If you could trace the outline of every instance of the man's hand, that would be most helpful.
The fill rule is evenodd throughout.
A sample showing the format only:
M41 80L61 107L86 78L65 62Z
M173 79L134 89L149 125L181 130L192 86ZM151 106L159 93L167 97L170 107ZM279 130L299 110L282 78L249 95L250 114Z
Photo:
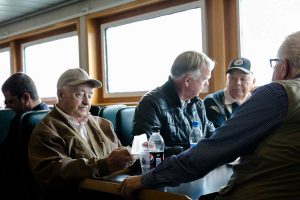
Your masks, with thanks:
M120 147L111 152L111 153L107 158L107 164L110 171L111 172L115 172L125 168L133 164L134 160L135 161L133 156L129 153L126 147Z
M137 191L141 189L142 189L141 178L141 176L128 176L128 177L124 179L121 183L119 187L121 194L127 199L128 199L132 200L137 199L136 194Z

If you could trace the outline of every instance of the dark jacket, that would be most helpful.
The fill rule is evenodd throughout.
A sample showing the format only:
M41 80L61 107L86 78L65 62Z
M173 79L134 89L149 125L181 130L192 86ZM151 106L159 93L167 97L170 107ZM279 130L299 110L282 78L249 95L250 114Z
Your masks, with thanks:
M214 123L214 125L216 128L221 126L225 121L231 117L231 112L229 112L225 104L225 100L224 91L222 90L220 90L216 92L208 95L204 98L204 102L208 119Z
M183 146L185 149L189 147L189 134L191 131L191 125L193 120L200 121L201 129L206 137L210 137L212 133L215 129L212 123L207 119L204 105L201 99L197 97L192 98L186 107L182 108L181 102L174 85L170 77L169 80L163 85L145 94L140 101L136 108L133 123L133 135L139 135L143 133L146 133L149 139L153 127L156 126L160 127L160 132L165 142L166 146Z

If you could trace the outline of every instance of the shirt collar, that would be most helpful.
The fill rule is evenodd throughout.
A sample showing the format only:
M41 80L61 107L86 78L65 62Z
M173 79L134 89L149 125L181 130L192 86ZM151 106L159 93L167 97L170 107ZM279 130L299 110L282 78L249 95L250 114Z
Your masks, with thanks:
M182 108L183 110L190 102L190 100L185 101L181 100L180 99Z
M57 106L56 107L56 108L60 114L61 113L68 121L68 122L72 124L73 125L77 125L75 126L82 125L86 124L86 123L83 119L82 123L80 123L73 117L67 114L63 111Z
M224 101L225 105L230 105L235 102L237 101L231 96L227 87L224 89Z

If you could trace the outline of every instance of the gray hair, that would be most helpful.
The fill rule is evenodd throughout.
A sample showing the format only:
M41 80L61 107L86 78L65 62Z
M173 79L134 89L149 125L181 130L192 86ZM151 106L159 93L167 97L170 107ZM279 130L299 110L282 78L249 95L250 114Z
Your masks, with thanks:
M283 59L287 59L289 66L298 69L300 69L300 31L298 31L286 37L285 39L279 48L278 53L278 58Z
M204 64L204 66L211 70L214 68L215 64L216 63L203 53L201 53L194 51L186 51L177 56L177 57L174 62L171 69L171 77L174 78L178 78L188 73L192 73L193 74L193 78L195 79L201 75L201 71L199 69L199 65Z

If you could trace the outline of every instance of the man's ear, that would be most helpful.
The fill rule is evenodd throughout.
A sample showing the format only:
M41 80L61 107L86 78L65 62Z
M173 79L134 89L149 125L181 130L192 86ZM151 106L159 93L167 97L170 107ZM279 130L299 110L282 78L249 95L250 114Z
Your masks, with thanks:
M253 81L253 86L254 86L256 82L256 78L254 76Z
M62 92L63 94L62 89L58 89L57 92L57 96L58 98L62 97Z
M183 79L185 87L188 87L192 79L191 75L187 74L186 74Z
M290 68L288 60L284 59L282 60L282 64L281 71L282 69L281 73L282 71L281 75L281 79L287 79L287 78L289 75L290 70L289 66Z
M28 93L24 93L21 98L27 103L30 99L30 94Z
M30 105L30 100L31 98L29 93L24 93L21 97L20 101L23 102L23 103L26 107Z

